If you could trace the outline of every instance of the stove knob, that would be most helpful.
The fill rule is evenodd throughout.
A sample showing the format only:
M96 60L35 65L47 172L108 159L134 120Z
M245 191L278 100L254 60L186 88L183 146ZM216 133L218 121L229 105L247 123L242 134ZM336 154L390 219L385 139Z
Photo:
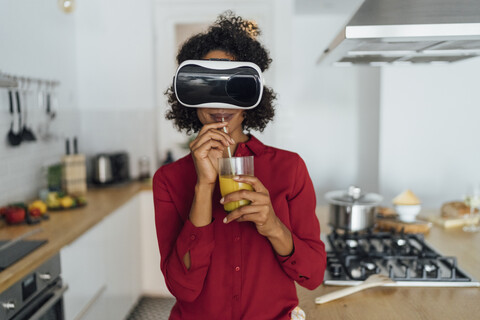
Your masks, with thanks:
M13 301L9 301L11 302L2 303L2 307L6 310L14 310L15 308L15 303Z
M339 277L341 274L342 268L341 264L339 264L335 263L331 265L330 269L333 277Z
M39 278L45 281L47 281L51 279L51 275L48 273L42 273L44 274L39 274Z

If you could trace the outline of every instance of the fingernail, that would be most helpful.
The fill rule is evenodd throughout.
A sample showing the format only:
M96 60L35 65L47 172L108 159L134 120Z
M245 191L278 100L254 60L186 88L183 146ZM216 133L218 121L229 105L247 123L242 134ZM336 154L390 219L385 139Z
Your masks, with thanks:
M233 180L238 180L241 178L239 176L235 176L234 175Z
M226 217L223 219L223 223L225 223L225 225L228 221L227 217Z
M233 138L230 138L232 144L235 144L235 142Z
M223 196L220 200L220 203L223 204L224 203L224 199Z

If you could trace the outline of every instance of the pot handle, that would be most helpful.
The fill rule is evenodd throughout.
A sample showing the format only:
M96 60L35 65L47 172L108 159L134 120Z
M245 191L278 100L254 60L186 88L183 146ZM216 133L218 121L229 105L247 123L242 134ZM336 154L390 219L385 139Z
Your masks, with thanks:
M361 198L361 189L359 187L355 186L350 186L348 190L348 194L352 199L357 200L360 198Z

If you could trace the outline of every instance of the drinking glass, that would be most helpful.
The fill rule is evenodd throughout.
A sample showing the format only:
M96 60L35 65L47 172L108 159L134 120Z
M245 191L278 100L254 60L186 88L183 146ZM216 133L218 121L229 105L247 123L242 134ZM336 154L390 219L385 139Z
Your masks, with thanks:
M233 180L234 177L240 175L245 175L254 176L254 163L253 156L249 156L247 157L238 157L220 158L218 162L220 191L221 191L222 197L239 190L253 190L252 185L245 183L241 183ZM230 212L242 206L250 204L250 201L246 200L241 200L224 204L225 211Z
M476 232L480 230L480 228L478 225L478 221L480 205L480 184L476 184L467 194L464 200L466 205L470 207L470 213L464 216L468 219L466 224L464 225L463 230L467 232Z

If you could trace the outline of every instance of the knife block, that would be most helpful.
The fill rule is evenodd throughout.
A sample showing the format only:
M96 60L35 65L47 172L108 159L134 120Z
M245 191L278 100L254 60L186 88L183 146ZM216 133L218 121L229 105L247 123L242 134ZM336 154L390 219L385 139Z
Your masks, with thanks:
M67 194L76 196L85 195L87 190L86 175L86 166L85 155L81 154L75 154L73 155L69 155L63 156L62 161L62 188Z

